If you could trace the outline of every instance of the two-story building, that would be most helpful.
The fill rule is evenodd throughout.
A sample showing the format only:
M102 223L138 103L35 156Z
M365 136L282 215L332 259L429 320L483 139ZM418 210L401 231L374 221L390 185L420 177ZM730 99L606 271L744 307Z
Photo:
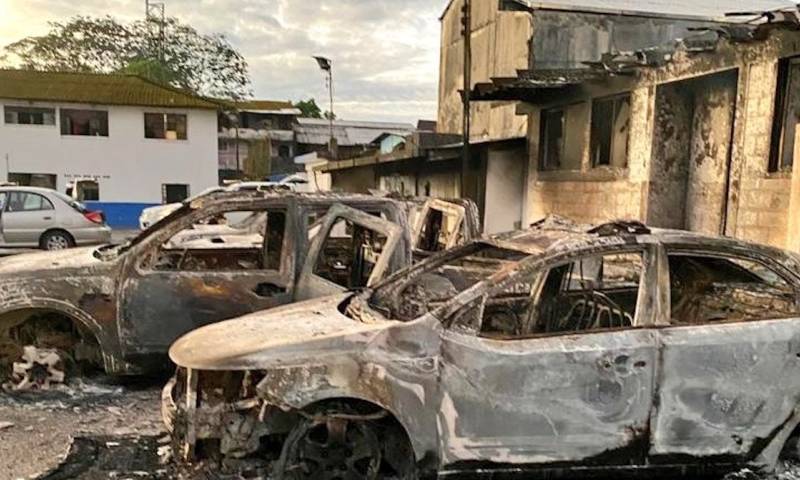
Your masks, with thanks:
M141 210L149 206L178 201L218 184L217 163L217 103L131 75L105 75L81 73L61 73L14 70L0 70L0 107L4 113L0 125L0 178L18 184L43 186L66 192L77 182L81 187L79 198L106 212L110 225L118 227L134 227Z
M528 120L528 153L522 217L527 224L553 212L586 222L599 222L617 218L638 219L655 226L726 235L800 250L800 221L795 213L800 206L800 176L797 143L800 96L800 13L795 5L777 0L714 2L663 1L643 3L620 0L552 0L545 4L530 0L486 1L528 16L532 26L528 66L511 76L497 76L473 87L472 97L489 105L504 101L517 101L516 111Z

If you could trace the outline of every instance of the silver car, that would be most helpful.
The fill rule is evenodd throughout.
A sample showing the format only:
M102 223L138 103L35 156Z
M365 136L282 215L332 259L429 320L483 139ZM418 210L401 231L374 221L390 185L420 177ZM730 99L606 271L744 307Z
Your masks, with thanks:
M56 191L44 188L11 186L13 187L0 187L0 247L7 248L13 247L36 248L47 250L60 250L77 246L109 243L111 239L111 230L106 223L104 215L100 212L89 210L82 204Z

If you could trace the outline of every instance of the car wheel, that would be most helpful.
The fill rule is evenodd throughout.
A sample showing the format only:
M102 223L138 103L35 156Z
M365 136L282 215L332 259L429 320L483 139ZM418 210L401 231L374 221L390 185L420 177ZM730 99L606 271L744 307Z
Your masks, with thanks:
M52 231L44 234L41 240L41 246L43 250L52 251L64 250L75 246L74 241L70 235L66 232L60 231Z
M323 418L306 419L300 422L292 431L287 438L280 457L275 467L275 477L280 480L303 480L307 479L330 480L342 480L354 478L369 480L380 479L379 472L382 459L382 455L376 427L368 421L352 420L342 416L329 415Z

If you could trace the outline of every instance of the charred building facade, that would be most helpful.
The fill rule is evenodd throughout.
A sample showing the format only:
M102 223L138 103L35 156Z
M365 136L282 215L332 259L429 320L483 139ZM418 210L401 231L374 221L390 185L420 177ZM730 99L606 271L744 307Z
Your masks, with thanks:
M705 7L692 8L671 3L651 12L625 10L622 4L614 11L574 6L544 8L527 1L505 2L505 7L527 12L533 26L528 68L510 77L497 77L473 87L472 98L486 102L517 101L516 111L528 119L528 152L524 212L527 223L554 212L592 223L612 218L639 219L653 226L691 230L709 234L722 234L797 250L798 224L790 215L790 206L800 204L800 174L794 174L797 117L800 40L796 9L735 15ZM739 2L725 8L754 9Z

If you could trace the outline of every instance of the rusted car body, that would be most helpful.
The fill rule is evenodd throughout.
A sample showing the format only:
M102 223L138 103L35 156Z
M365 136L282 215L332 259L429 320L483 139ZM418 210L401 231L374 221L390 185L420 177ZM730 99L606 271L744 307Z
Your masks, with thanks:
M800 264L794 254L732 240L616 223L592 229L556 222L470 244L432 257L360 293L345 293L251 315L197 330L178 340L169 351L180 372L165 390L163 413L187 455L271 459L274 478L402 478L493 473L629 471L667 470L674 473L727 471L746 466L771 469L800 421L800 303Z
M313 285L297 285L311 237L318 232L332 206L340 225L340 239L325 252L330 263L320 267L331 271L331 277L345 283L340 288L362 288L412 263L412 231L407 221L406 206L393 200L361 195L301 194L282 191L215 192L190 201L127 244L46 254L23 255L0 260L0 364L4 358L7 365L22 354L22 346L31 345L57 348L100 364L110 374L138 374L145 370L166 366L166 353L171 343L183 334L206 324L337 291L323 282ZM383 244L367 244L373 237L391 246L392 253L375 266L366 255L374 248L383 248ZM244 221L239 231L231 218L259 217L259 221ZM462 234L468 239L479 233L471 231Z

